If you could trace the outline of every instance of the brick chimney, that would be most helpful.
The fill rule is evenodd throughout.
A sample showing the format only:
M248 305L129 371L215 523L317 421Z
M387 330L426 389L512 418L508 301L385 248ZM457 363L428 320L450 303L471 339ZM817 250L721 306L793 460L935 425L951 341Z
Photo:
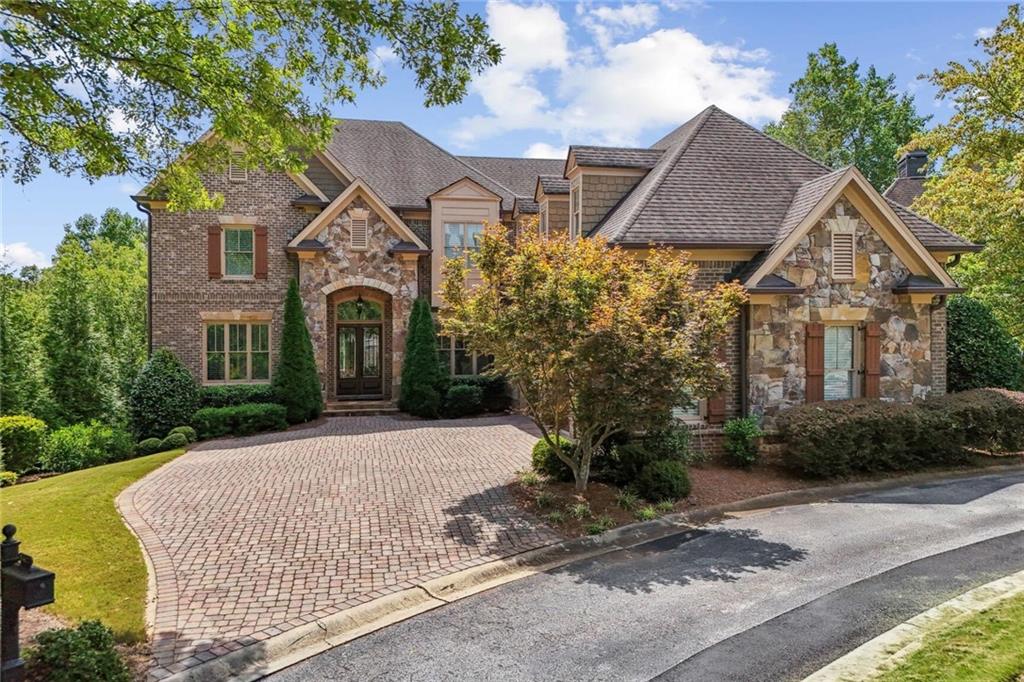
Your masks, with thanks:
M898 160L897 173L897 178L925 178L928 174L928 164L927 153L922 150L914 150L905 154Z

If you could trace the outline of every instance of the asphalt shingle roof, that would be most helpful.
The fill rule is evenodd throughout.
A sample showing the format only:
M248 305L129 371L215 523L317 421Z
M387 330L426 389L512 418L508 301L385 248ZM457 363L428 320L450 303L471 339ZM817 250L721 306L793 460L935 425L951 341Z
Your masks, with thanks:
M580 146L572 145L569 154L573 154L577 165L582 166L625 168L650 169L654 167L663 153L661 149L587 146Z
M538 180L541 188L546 195L569 195L569 181L560 174L556 175L543 175L539 176Z
M564 159L544 159L505 157L459 156L457 158L511 190L519 197L533 197L538 176L554 174L561 176L564 165Z
M905 207L910 207L915 199L923 193L924 189L924 177L904 177L902 178L896 178L883 194L886 198L891 199L897 203Z

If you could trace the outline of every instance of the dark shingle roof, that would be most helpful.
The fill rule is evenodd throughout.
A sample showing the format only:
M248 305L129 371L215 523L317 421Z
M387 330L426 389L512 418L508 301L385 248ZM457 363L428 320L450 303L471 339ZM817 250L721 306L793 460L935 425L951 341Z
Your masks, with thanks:
M908 293L915 292L940 294L961 293L965 289L958 287L948 287L931 277L927 276L911 274L894 287L893 291L897 293Z
M524 214L535 214L539 212L539 204L531 197L516 197L514 207L514 212Z
M805 182L799 187L781 224L774 244L782 243L790 234L808 215L811 211L847 172L848 168L843 168Z
M456 157L511 190L518 197L533 196L538 176L553 174L561 175L565 159L546 159L503 157L461 156Z
M888 188L883 192L883 196L894 201L902 206L909 208L915 199L923 193L924 189L924 177L911 177L909 178L896 178Z
M511 210L516 192L436 145L400 122L345 119L336 124L328 149L354 176L362 179L391 207L427 207L427 197L463 178L468 177L501 197L504 209Z
M545 175L539 176L538 181L543 192L547 195L569 195L569 181L560 175Z
M570 146L570 154L574 155L576 164L580 166L610 167L621 168L633 168L649 170L655 166L663 151L659 149L586 146L574 146Z
M933 249L949 248L955 250L977 251L982 248L937 225L886 197L887 203L922 243L926 248Z

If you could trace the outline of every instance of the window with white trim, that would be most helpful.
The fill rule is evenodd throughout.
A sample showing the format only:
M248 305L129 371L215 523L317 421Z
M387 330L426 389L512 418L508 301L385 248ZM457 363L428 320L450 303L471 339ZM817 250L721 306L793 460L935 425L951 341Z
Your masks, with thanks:
M852 325L827 325L824 331L824 400L844 400L858 397L859 393L857 380L860 362L857 341L856 327Z
M360 250L368 248L368 223L369 211L365 209L353 209L349 211L350 225L351 248Z
M851 281L855 279L855 234L851 232L832 232L832 279L840 281Z
M210 322L205 324L204 383L262 383L270 380L270 322Z
M479 243L484 229L482 223L446 223L444 225L444 249L446 258L464 258L467 267L472 267L472 261L471 254L479 250Z
M570 238L576 238L582 234L582 197L581 176L577 176L572 182L570 188Z
M230 155L228 169L228 179L233 182L245 182L247 179L247 169L244 165L244 152L240 151L232 151Z
M482 374L493 364L493 356L474 353L468 349L464 339L447 336L438 336L438 348L439 360L443 368L446 368L451 376L468 376Z
M254 274L254 227L226 227L222 229L223 237L223 249L224 267L223 271L226 278L252 278Z

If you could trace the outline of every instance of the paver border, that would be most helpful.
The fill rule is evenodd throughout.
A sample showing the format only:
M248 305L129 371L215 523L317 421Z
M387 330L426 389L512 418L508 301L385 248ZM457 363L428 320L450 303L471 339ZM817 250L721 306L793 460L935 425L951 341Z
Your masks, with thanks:
M775 493L698 510L667 515L655 520L625 525L599 535L557 542L490 561L483 557L471 561L477 565L453 572L434 571L430 579L379 598L313 620L290 632L283 632L166 677L166 682L213 682L228 679L250 682L340 645L406 619L504 584L576 562L692 530L732 512L754 511L830 500L855 494L897 488L911 485L950 481L1024 470L1024 463L988 467L980 470L931 472L877 481L858 482Z
M925 611L865 643L805 678L803 682L860 682L871 679L886 671L922 647L926 637L956 624L1005 600L1024 593L1024 570L976 588Z

